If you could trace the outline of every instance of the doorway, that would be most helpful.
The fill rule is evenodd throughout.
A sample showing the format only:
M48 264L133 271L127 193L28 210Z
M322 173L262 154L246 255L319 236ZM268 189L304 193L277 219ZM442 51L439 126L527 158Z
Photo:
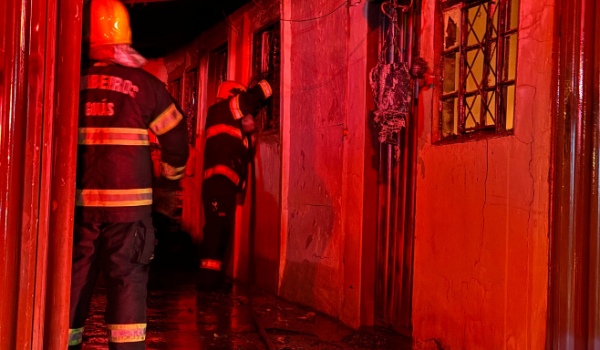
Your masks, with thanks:
M255 118L256 131L253 137L253 151L250 182L246 201L251 203L250 224L248 242L248 258L250 269L248 273L248 281L260 288L277 294L279 281L280 237L280 219L281 176L280 91L281 62L280 58L281 46L281 37L280 22L278 21L256 31L253 36L252 61L252 79L256 81L257 77L266 76L270 78L273 93L272 97L263 103Z
M226 41L223 45L209 53L208 73L207 88L207 99L206 106L212 106L216 101L217 91L220 84L227 80L228 74L227 68L228 66L228 44Z

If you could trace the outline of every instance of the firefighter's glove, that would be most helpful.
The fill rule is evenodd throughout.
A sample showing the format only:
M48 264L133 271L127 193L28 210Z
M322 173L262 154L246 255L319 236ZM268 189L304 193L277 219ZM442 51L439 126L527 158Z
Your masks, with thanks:
M179 213L182 206L182 189L179 185L179 180L169 180L163 177L160 177L155 180L153 188L153 210L161 214L170 218L175 218Z

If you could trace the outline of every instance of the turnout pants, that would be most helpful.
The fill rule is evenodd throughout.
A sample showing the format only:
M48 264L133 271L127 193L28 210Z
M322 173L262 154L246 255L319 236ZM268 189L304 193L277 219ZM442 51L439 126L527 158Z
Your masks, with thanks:
M234 231L235 225L236 199L236 190L227 191L223 194L202 195L205 220L205 225L203 231L203 240L200 246L199 254L201 261L198 282L200 286L213 287L220 283L223 277L222 264L229 242L230 238Z
M146 304L149 264L153 256L155 241L155 234L150 217L141 221L128 223L75 223L72 270L69 335L69 349L81 349L83 329L89 311L94 287L98 273L102 269L107 291L107 306L105 312L105 320L108 332L109 350L145 350L146 322Z

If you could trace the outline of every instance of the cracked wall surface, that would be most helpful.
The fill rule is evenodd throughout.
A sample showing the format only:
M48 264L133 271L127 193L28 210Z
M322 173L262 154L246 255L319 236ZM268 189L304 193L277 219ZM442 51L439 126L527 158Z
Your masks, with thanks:
M432 117L436 98L433 86L421 92L422 107L420 111L413 298L413 324L416 349L540 349L545 347L548 273L549 178L551 147L551 116L553 85L554 0L521 0L519 36L515 130L514 136L442 145L432 145ZM434 50L435 0L424 0L423 5L423 38L422 53L438 75L440 71Z

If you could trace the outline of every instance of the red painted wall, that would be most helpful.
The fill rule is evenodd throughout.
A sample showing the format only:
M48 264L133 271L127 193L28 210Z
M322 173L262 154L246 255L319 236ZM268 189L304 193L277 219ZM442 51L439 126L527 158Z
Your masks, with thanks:
M551 117L554 69L553 45L556 39L554 30L555 0L521 0L519 38L515 135L486 140L444 145L431 144L436 132L438 95L436 88L427 88L422 93L423 112L420 116L416 227L415 234L413 316L414 335L418 349L435 349L438 344L446 349L543 349L546 333L548 270L549 183L551 143ZM435 10L435 0L425 0L423 7L423 53L439 77L440 71L439 62L434 43L435 31L439 31Z

